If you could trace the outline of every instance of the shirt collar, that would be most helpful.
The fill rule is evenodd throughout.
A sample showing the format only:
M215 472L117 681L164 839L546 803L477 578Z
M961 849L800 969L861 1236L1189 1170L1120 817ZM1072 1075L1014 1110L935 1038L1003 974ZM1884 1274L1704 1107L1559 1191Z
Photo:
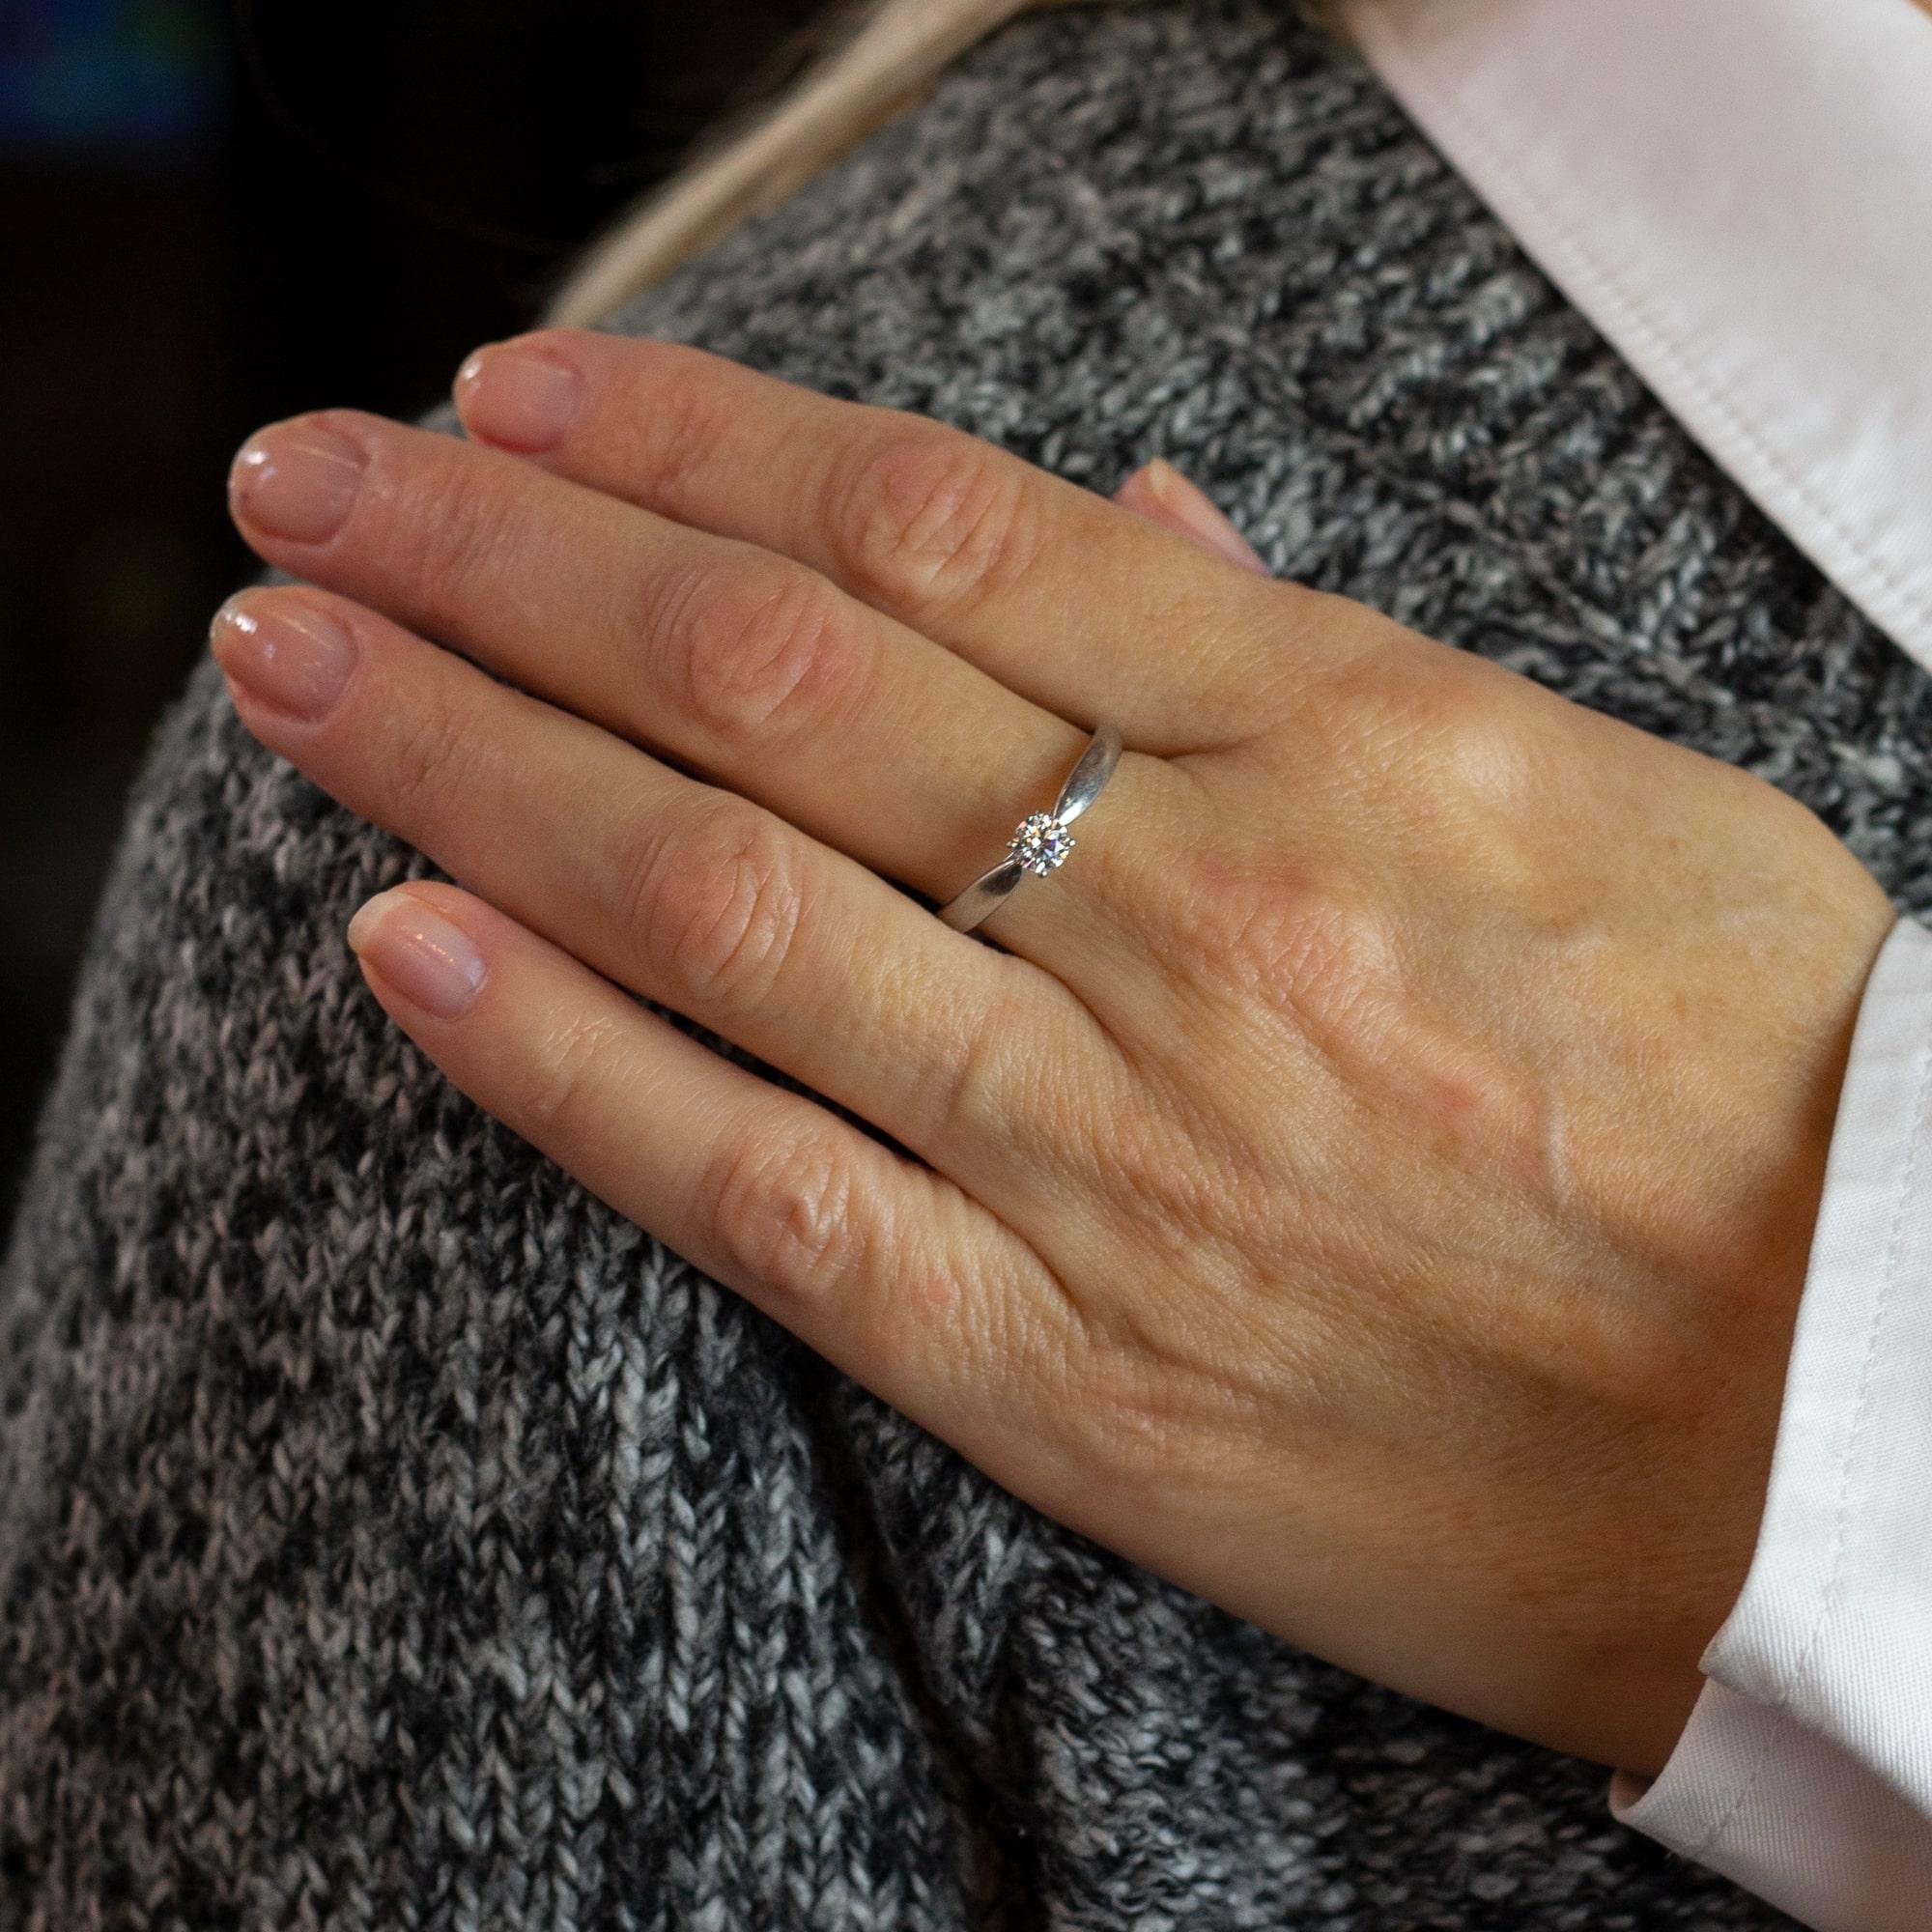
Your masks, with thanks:
M1921 664L1932 668L1932 20L1907 0L1343 0L1343 15L1370 63L1428 136L1706 449L1858 607Z

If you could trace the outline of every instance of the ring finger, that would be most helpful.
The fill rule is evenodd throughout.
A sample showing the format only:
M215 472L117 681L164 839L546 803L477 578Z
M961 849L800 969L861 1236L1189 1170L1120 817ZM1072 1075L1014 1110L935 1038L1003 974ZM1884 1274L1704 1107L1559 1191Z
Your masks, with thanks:
M685 1014L870 1121L964 1186L998 1191L1015 1149L1024 1149L1041 1064L1089 1084L1105 1075L1103 1041L1078 1000L1047 973L958 935L867 870L750 802L680 775L583 720L517 691L372 611L306 587L243 591L218 614L213 639L244 724L354 811L396 833L479 895L617 982Z
M998 858L1000 844L1026 812L1047 809L1086 744L1085 730L1009 690L986 671L845 593L808 566L744 541L698 531L502 454L353 411L296 418L258 434L237 458L233 497L238 525L261 555L298 575L378 608L539 696L764 804L808 833L935 899L949 898ZM1155 826L1178 806L1178 774L1159 760L1128 755L1079 836L1083 853L1047 891L1022 889L988 921L988 934L1068 980L1139 923L1111 916L1114 894L1143 895L1159 871L1124 886L1124 854L1156 849Z

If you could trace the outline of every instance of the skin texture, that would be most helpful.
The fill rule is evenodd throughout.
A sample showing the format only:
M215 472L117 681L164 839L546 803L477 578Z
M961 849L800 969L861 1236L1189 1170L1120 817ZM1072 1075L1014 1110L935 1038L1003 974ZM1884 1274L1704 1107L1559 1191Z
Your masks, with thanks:
M372 900L351 929L375 997L459 1087L584 1182L1048 1515L1338 1664L1511 1732L1643 1775L1662 1769L1751 1557L1833 1114L1862 983L1895 913L1876 881L1811 812L1764 781L1598 714L1350 602L1270 580L1197 492L1156 467L1109 502L940 424L827 399L685 346L556 330L478 352L456 384L470 443L343 410L291 420L244 445L231 486L238 526L260 554L308 582L231 599L213 634L242 721L345 805L402 835L461 884L416 883ZM1056 789L1102 715L1129 748L1061 872L1026 882L975 936L952 933L920 904L956 892ZM685 1013L870 1122L895 1145L711 1052L632 996Z

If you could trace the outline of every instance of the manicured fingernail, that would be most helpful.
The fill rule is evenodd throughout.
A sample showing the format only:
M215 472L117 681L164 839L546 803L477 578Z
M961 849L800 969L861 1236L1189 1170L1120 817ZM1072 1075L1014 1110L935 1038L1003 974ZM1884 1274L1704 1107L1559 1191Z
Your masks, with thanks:
M467 933L429 907L420 897L402 889L391 889L368 900L354 916L346 932L349 944L364 964L408 1000L440 1019L456 1019L470 1007L487 973L483 954Z
M1231 560L1259 574L1269 575L1268 566L1231 522L1201 490L1164 459L1153 458L1143 472L1149 489L1175 524Z
M257 701L302 720L315 721L327 715L338 701L357 660L355 641L336 620L316 609L284 601L248 603L240 595L220 607L211 628L211 648L226 674Z
M365 462L364 451L345 437L317 423L280 423L257 433L240 451L230 471L230 497L237 511L271 533L293 541L315 543L330 538L345 520L359 485Z
M579 411L583 382L577 369L548 352L514 343L488 346L469 356L459 370L455 389L457 405L466 428L478 439L524 454L549 450L561 440Z

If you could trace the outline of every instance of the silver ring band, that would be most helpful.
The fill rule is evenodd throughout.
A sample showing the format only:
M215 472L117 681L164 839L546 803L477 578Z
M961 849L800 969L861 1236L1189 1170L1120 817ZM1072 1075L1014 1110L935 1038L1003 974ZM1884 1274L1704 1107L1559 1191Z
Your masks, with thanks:
M1122 755L1122 739L1118 728L1104 724L1095 729L1083 754L1067 778L1051 811L1033 813L1022 821L1007 847L1007 856L938 910L939 919L961 932L972 930L1009 896L1028 870L1043 876L1063 864L1075 842L1065 828L1096 800Z

